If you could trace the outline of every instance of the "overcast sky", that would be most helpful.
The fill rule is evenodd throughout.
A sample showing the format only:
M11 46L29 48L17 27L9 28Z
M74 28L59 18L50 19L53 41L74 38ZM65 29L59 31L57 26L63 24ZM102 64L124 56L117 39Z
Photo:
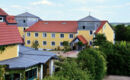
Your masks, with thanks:
M40 17L44 20L78 20L89 15L89 11L91 14L91 15L101 20L108 20L110 22L130 22L130 0L0 0L0 8L2 8L8 13L12 15L15 15L20 14L24 12L29 12L36 15Z

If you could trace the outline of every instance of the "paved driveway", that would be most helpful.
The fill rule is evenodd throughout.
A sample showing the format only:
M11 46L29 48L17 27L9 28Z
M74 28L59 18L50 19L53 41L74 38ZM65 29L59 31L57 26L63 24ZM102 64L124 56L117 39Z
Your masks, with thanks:
M130 77L122 76L107 76L107 78L106 76L104 80L130 80Z
M62 56L65 57L71 57L76 58L78 55L79 51L68 51L70 52L63 53Z

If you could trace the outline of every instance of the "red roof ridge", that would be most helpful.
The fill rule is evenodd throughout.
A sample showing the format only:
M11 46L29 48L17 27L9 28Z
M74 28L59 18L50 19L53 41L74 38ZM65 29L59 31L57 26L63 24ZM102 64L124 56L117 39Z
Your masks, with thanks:
M7 16L8 15L1 7L0 9L0 15L4 15Z
M101 24L98 28L95 33L97 34L103 27L104 26L106 22L109 22L107 20L103 20L102 22L101 20Z
M83 44L87 44L88 42L82 35L78 35L77 37Z
M10 23L16 23L15 17L13 16L8 15L6 18L7 22Z

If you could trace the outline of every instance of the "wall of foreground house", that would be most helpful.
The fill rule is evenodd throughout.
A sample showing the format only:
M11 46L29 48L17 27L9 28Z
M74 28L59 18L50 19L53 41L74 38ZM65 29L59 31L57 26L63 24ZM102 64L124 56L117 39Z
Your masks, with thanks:
M53 33L47 33L47 37L43 37L42 33L43 35L43 32L38 32L39 36L38 34L38 37L35 37L35 32L31 32L31 36L29 37L27 37L27 32L24 34L26 34L25 37L25 46L30 47L31 47L33 42L36 40L39 42L39 48L44 49L54 49L60 47L60 49L63 49L63 46L60 46L60 42L66 41L70 42L75 38L76 34L76 33L62 33L63 34L64 34L64 38L60 38L60 34L62 34L60 33L55 33L55 38L52 38L51 35ZM52 46L51 43L53 40L55 42L55 46ZM73 38L69 38L69 34L73 34ZM47 45L43 45L43 41L46 41L47 43ZM31 40L30 41L31 44L27 44L27 40Z
M8 59L17 57L18 55L19 46L17 45L14 45L6 47L6 49L2 52L0 52L0 61Z
M99 33L104 34L105 34L106 37L108 41L112 42L113 43L114 43L114 39L115 35L114 31L111 26L107 23L103 26L103 27L99 32Z

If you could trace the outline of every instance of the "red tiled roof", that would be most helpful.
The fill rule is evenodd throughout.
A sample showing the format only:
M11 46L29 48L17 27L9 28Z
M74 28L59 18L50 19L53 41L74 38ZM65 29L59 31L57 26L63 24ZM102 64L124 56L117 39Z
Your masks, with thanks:
M0 45L4 45L13 44L22 43L23 42L21 37L20 36L19 32L17 28L17 26L11 25L0 25Z
M77 31L78 26L78 22L76 21L40 21L36 23L29 28L24 31L35 32L72 32L76 33Z
M87 44L88 43L86 39L81 35L78 35L77 37L83 44Z
M16 23L15 17L13 16L7 16L6 19L8 23Z
M101 24L98 28L95 33L97 33L102 29L106 22L109 22L107 21L101 21Z
M4 15L7 16L8 15L4 10L0 8L0 15Z

